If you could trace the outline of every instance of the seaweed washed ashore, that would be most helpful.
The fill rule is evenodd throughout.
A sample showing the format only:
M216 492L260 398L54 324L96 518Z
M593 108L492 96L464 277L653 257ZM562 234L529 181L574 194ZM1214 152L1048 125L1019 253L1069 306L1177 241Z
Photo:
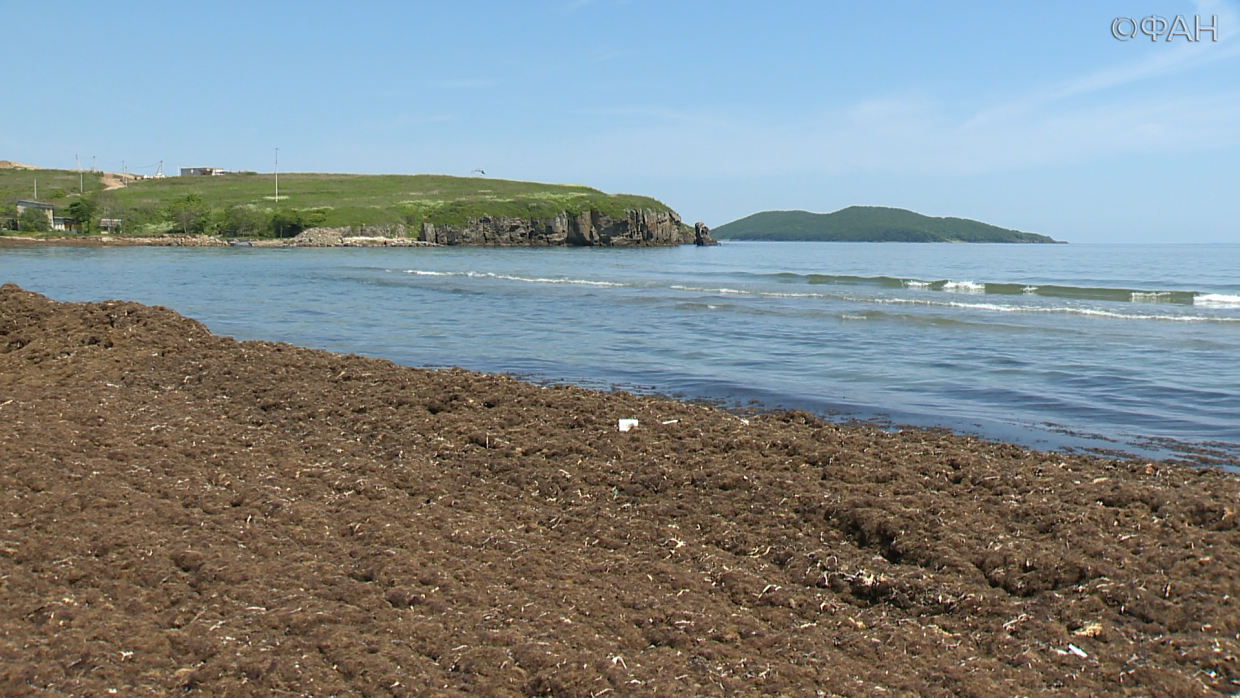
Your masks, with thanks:
M167 309L125 302L59 303L8 284L0 289L0 537L0 693L235 695L282 692L347 695L875 695L1012 695L1048 691L1071 695L1210 695L1240 691L1240 536L1235 509L1240 479L1217 470L1039 452L940 432L828 424L800 412L769 413L746 422L724 411L670 400L531 383L459 370L429 371L267 342L235 342ZM620 433L619 419L637 419L639 427Z

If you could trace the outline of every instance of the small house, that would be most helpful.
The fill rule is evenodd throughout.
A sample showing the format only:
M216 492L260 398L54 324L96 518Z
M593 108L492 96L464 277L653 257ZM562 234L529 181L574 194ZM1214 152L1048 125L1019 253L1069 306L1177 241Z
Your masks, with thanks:
M181 176L216 176L226 174L225 170L221 168L211 167L190 167L180 169Z
M52 219L51 229L55 231L79 233L82 232L82 224L74 218L61 216L53 216Z

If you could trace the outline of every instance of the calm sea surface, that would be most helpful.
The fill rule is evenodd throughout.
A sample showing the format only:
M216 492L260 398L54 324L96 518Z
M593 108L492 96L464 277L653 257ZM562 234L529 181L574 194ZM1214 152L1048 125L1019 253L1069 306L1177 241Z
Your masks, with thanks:
M1240 454L1240 245L1044 245L732 243L717 248L607 249L492 249L478 248L316 249L44 248L0 250L0 279L60 300L124 299L167 306L203 322L216 333L381 357L412 366L456 366L555 381L722 400L729 404L786 407L960 430L1044 448L1111 448L1139 454L1166 455L1175 444L1205 446L1233 458Z

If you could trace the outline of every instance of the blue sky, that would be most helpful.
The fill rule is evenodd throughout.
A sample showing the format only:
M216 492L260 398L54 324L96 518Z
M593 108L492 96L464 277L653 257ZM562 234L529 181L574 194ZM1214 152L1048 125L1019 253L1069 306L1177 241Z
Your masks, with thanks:
M96 156L101 168L152 173L160 160L170 173L185 165L271 171L277 146L281 171L457 174L483 167L490 177L580 184L660 198L691 220L718 225L764 209L831 211L850 205L883 205L970 218L1077 242L1240 242L1240 4L1221 0L1175 1L881 3L565 0L542 2L80 2L0 0L0 65L9 84L0 114L0 159L63 169ZM1218 41L1115 40L1113 19L1154 15L1217 24Z

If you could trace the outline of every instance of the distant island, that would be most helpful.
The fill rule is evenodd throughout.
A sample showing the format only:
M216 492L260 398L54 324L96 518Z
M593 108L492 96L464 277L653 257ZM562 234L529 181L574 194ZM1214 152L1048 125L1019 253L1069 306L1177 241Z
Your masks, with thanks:
M933 217L898 208L863 206L852 206L832 213L821 214L804 211L770 211L757 213L712 229L710 235L719 240L856 242L961 242L984 243L1059 243L1048 236L1007 229L968 219L949 217Z

